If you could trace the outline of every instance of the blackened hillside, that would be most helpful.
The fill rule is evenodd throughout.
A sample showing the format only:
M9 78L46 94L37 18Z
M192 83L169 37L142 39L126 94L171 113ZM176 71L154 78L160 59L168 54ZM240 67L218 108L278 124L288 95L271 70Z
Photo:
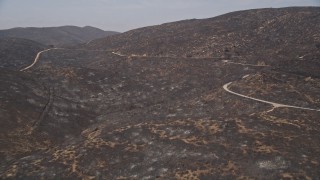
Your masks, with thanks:
M251 58L255 56L259 56L259 60L270 62L276 57L281 58L305 59L312 60L320 56L320 35L319 31L320 27L320 7L290 7L292 8L268 9L259 9L234 12L212 18L199 20L195 19L170 23L128 31L128 32L94 41L87 46L91 48L107 49L127 54L162 56L215 57L226 57L245 56Z
M94 41L88 44L71 48L51 48L41 52L37 59L21 72L0 68L0 179L319 179L320 151L320 102L319 21L319 8L286 8L253 10L232 13L206 20L190 20L139 29L115 36ZM12 54L17 55L21 50L10 45L13 49Z

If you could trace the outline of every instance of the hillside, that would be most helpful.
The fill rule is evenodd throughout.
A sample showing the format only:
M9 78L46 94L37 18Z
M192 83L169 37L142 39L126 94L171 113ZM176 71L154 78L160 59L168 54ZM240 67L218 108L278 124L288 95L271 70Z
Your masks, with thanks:
M109 31L104 31L100 29L88 26L83 27L69 26L63 26L59 27L53 27L37 28L33 27L23 28L16 28L4 30L0 30L0 38L7 37L11 37L29 39L47 45L61 46L81 44L81 43L85 43L91 40L117 34L117 32Z
M0 179L319 179L320 151L320 91L319 32L316 28L320 19L318 8L303 8L261 9L236 12L204 20L189 20L133 30L125 33L92 41L88 44L69 48L52 48L41 52L36 63L29 64L22 72L0 67L0 169ZM211 43L210 52L204 53L207 43Z
M0 37L0 66L1 68L5 68L13 70L20 70L21 68L26 66L32 63L35 57L38 52L47 48L45 45L29 40L17 38L5 38L1 39Z
M300 8L292 7L294 8L266 9L260 9L234 12L208 19L195 19L163 24L157 26L147 27L129 31L121 34L93 41L88 46L88 48L97 49L105 49L119 52L130 55L132 54L153 56L202 57L248 57L248 60L259 60L269 64L279 58L292 59L298 59L303 56L303 60L316 60L320 55L320 39L319 35L320 23L320 7L310 7Z

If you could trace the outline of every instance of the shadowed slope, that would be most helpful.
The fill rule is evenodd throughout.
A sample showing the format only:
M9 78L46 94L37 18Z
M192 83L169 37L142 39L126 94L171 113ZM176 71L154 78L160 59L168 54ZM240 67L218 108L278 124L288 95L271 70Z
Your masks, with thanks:
M36 42L29 40L17 38L7 38L1 39L0 37L0 67L9 69L14 70L19 70L24 67L32 63L38 52L47 48L46 46Z

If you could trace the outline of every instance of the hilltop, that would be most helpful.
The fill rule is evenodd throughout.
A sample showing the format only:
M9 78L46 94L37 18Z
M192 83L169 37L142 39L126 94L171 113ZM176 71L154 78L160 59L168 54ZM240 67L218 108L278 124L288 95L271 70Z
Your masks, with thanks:
M210 57L243 58L238 60L257 63L259 61L266 64L279 63L279 60L299 60L320 62L316 59L320 54L319 34L320 24L319 18L320 14L320 7L290 7L292 8L266 9L258 9L233 12L212 18L206 19L195 19L169 23L132 30L121 34L92 41L87 47L93 49L103 49L120 52L129 55L165 56L186 57Z
M91 40L116 34L119 32L109 31L104 31L100 29L94 27L88 26L83 27L71 26L62 26L60 27L49 27L39 28L35 27L19 28L15 28L4 30L0 30L0 38L9 37L29 39L46 45L63 46L71 45L75 45L83 43L86 43Z

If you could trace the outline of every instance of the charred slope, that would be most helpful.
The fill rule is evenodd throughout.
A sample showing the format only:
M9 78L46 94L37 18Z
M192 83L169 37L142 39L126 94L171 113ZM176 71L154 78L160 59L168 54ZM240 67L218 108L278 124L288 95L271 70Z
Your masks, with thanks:
M12 37L23 38L32 40L48 45L60 46L69 45L73 45L87 42L91 40L117 34L117 32L109 31L104 31L100 29L93 27L87 26L83 27L69 26L63 26L61 27L55 27L37 28L33 27L25 28L16 28L5 30L0 30L0 37Z
M253 55L227 61L219 58L149 57L118 55L109 51L81 49L65 49L61 48L43 52L35 65L23 72L0 70L0 159L0 179L158 179L284 179L288 178L313 179L319 178L320 150L319 98L320 78L297 75L298 69L319 74L319 65L310 66L310 62L317 62L308 58L284 60L279 55L274 63L269 66L259 65ZM230 90L239 94L272 102L302 107L300 108L280 107L232 94L223 88L228 85ZM181 56L176 50L172 56ZM307 47L314 45L311 40ZM297 67L303 63L308 66ZM305 26L305 32L310 30ZM318 56L313 51L311 55ZM266 56L261 52L261 58ZM285 70L293 73L284 73ZM276 61L281 60L282 65Z
M24 67L31 64L33 61L35 57L38 52L47 48L45 45L29 40L17 38L3 38L5 39L0 39L0 66L1 68L5 68L13 70L19 70Z
M167 179L234 179L242 177L261 179L279 179L288 177L315 178L319 177L318 167L320 162L319 153L319 112L287 108L275 108L269 105L231 95L222 89L222 85L232 81L231 90L247 95L281 103L313 108L319 108L319 90L320 78L304 78L271 71L271 67L236 64L214 59L205 58L121 57L106 51L99 51L56 49L44 54L35 66L23 73L44 83L45 87L31 84L25 89L19 86L27 82L0 74L0 80L10 80L0 89L3 106L2 121L11 123L3 123L3 127L11 125L14 133L9 141L4 131L2 139L3 144L0 155L5 159L0 166L0 178L4 178L84 179L88 178L115 179L125 178L130 179L158 178ZM26 119L33 123L25 125L30 129L13 129ZM31 106L28 110L12 108L22 106ZM21 143L22 139L32 145L26 146ZM14 91L13 96L6 96L6 92ZM23 117L13 117L17 111ZM12 101L13 97L17 97L18 102ZM32 131L28 137L25 132ZM31 95L34 91L38 96Z
M320 26L320 7L290 7L292 8L270 9L259 9L234 12L208 19L197 20L197 19L181 21L133 30L114 36L96 40L89 44L88 48L108 49L121 52L125 54L130 54L162 56L177 56L218 57L245 56L250 57L255 56L262 60L269 62L275 59L273 57L296 59L300 57L304 59L313 60L319 56L320 40L320 36L319 32Z
M32 132L33 126L38 120L42 113L43 109L49 98L49 91L46 87L31 76L24 73L5 69L0 69L0 117L0 123L1 127L0 134L0 157L2 160L0 165L11 160L15 157L20 157L24 155L28 152L45 148L46 144L48 145L49 141L45 136L41 136Z

